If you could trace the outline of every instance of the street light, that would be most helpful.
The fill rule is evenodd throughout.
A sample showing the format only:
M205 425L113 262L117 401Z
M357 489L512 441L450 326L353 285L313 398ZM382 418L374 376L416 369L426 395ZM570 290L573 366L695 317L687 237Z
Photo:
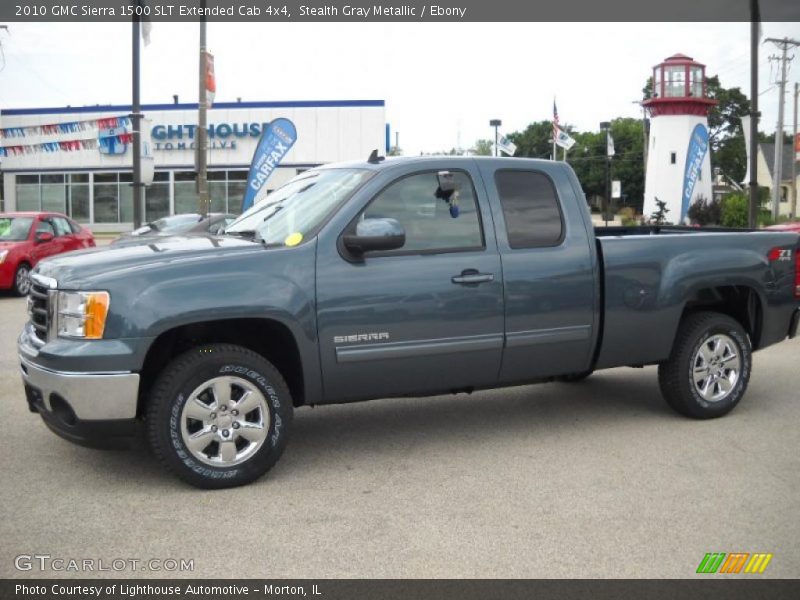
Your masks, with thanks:
M600 127L601 131L605 131L607 136L606 141L606 166L605 189L605 194L602 209L604 222L606 227L608 226L608 215L610 191L610 169L611 157L608 152L608 139L611 123L605 121L600 123Z
M494 127L495 131L495 142L494 151L495 157L499 155L498 143L499 139L499 134L498 130L502 123L501 119L492 119L489 123L491 127Z

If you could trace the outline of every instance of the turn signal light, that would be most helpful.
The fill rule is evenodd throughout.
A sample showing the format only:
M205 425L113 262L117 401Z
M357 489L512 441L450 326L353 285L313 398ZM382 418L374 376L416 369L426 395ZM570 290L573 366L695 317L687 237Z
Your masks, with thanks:
M103 336L104 329L109 303L109 294L101 292L99 293L93 293L88 296L86 306L85 337L88 339L101 339Z

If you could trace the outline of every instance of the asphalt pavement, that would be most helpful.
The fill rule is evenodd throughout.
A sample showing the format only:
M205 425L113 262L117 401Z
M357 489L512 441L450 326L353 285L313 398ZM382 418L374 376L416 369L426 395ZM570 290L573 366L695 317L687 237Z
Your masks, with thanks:
M0 299L0 415L4 418L0 446L0 577L84 577L91 576L285 578L433 577L528 578L579 577L692 578L706 552L768 552L774 555L762 577L800 577L800 404L797 381L800 364L800 340L794 339L756 354L749 392L733 413L719 420L693 421L674 414L659 396L655 368L608 370L577 384L549 384L434 398L385 400L349 405L298 409L288 449L274 470L255 484L231 490L200 492L162 471L145 449L98 451L75 446L54 436L25 406L14 342L25 320L25 301L4 294ZM86 559L109 569L114 560L149 562L102 573L53 570ZM165 571L171 559L192 561L193 571ZM44 554L50 559L25 559Z

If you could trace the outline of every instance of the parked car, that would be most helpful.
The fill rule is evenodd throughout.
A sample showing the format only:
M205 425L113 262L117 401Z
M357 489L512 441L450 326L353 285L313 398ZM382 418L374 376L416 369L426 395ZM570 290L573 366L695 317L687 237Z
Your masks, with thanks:
M766 227L765 229L773 231L784 231L800 233L800 221L796 221L792 222L789 222L777 224L770 226Z
M39 212L15 212L13 213L0 213L0 289L11 289L19 295L26 295L30 289L29 272L43 258L80 249L94 247L95 243L92 233L63 214Z
M124 234L112 241L110 245L126 244L146 241L150 242L157 238L161 238L178 235L185 236L210 234L215 235L221 232L228 225L236 219L236 215L221 213L211 213L205 218L195 213L168 216L147 224L129 233Z
M404 396L420 396L550 381L577 382L600 368L657 365L660 390L673 410L696 419L719 417L731 411L744 396L753 366L751 353L796 335L800 313L800 237L796 233L657 227L594 228L579 182L568 163L517 158L417 157L323 166L304 172L237 219L221 236L184 239L54 258L40 264L32 275L30 318L17 343L28 404L53 431L76 443L95 444L126 439L143 426L155 456L179 477L198 487L219 488L249 483L277 462L291 433L294 407ZM492 420L492 398L484 400L485 420Z

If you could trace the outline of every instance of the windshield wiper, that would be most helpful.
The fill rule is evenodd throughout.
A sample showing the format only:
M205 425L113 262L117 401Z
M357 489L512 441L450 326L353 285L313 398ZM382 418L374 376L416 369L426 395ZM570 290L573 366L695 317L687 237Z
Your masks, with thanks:
M254 230L237 230L235 231L226 231L221 235L247 238L253 240L257 232Z

